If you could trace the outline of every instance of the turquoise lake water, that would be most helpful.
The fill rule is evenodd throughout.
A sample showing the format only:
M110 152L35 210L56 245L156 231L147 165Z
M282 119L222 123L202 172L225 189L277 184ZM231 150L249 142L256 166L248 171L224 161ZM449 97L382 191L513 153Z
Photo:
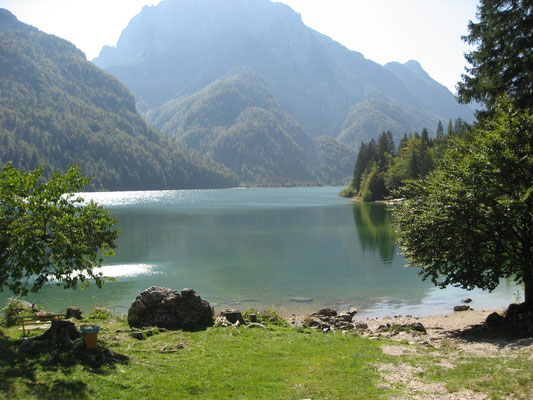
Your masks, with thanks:
M503 281L497 290L490 294L482 291L468 292L457 288L437 289L429 282L421 282L416 269L404 267L405 262L394 243L394 235L385 206L378 204L359 204L336 196L342 188L267 188L263 189L237 189L90 193L82 194L86 200L92 199L109 209L119 220L118 225L122 230L115 256L109 259L103 270L104 274L116 278L99 289L93 286L87 290L65 290L52 285L41 292L27 298L53 311L61 311L70 305L78 305L88 312L95 305L107 307L118 313L124 313L139 292L151 286L162 286L174 289L192 288L219 310L223 308L256 309L275 308L287 313L307 313L328 305L336 308L357 307L361 315L371 316L396 315L423 315L448 312L465 297L473 298L472 307L477 309L500 308L520 298L522 292L511 282ZM0 303L4 303L10 293L0 293Z

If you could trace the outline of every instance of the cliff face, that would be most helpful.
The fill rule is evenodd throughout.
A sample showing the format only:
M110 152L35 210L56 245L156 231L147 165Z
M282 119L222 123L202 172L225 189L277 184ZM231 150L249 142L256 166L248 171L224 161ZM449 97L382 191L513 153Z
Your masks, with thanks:
M407 80L401 78L390 68L385 68L304 25L299 15L285 5L264 0L164 0L157 6L144 8L140 14L133 18L123 32L116 46L103 48L95 63L119 78L135 95L139 109L146 112L175 98L195 93L223 76L233 68L247 66L263 76L283 110L292 116L313 137L325 134L336 137L340 132L340 127L351 107L361 102L376 98L399 103L445 119L465 115L447 115L447 111L428 107L417 89L412 90ZM411 130L423 128L412 124ZM372 132L376 137L380 132Z

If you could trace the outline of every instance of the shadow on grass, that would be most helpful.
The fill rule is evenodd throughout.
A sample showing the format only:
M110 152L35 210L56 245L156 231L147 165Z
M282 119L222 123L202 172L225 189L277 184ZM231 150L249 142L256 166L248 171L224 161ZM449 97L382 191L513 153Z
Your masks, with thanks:
M53 378L55 372L59 371L68 376L72 374L76 365L81 365L92 373L101 374L107 373L110 368L115 368L116 364L125 364L129 361L128 357L117 353L103 346L99 346L95 349L90 351L85 350L81 340L74 341L71 346L53 346L49 342L24 339L16 340L0 335L0 397L13 398L19 398L32 397L42 399L87 399L91 397L86 383L79 379L69 379Z

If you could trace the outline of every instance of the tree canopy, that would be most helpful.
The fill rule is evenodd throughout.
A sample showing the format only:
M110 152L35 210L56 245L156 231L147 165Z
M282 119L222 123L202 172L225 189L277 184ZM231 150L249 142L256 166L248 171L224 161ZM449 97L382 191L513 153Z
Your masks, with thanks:
M490 110L494 107L499 96L506 94L521 108L531 108L533 104L533 34L533 0L483 0L479 6L477 16L480 22L469 22L469 34L462 38L470 45L474 45L475 49L465 56L471 67L466 69L467 73L462 76L463 80L458 85L460 100L467 103L473 100L481 102Z
M97 269L104 262L104 256L111 255L120 230L112 229L117 220L104 208L91 201L87 203L75 193L81 189L89 182L89 178L83 177L78 167L71 167L64 176L55 172L49 180L43 180L44 167L30 172L18 170L8 163L0 171L0 291L6 287L18 295L26 295L29 291L37 292L48 282L53 281L66 288L76 288L80 283L83 287L88 284L90 279L94 279L97 286L101 287L105 278Z
M517 109L508 99L497 103L493 117L480 122L469 135L452 138L442 160L433 172L421 181L409 181L398 194L406 198L392 207L393 222L399 237L399 244L409 263L420 268L422 277L442 287L449 285L460 286L467 289L478 288L493 290L502 278L512 278L525 286L525 302L533 306L533 117L529 110Z

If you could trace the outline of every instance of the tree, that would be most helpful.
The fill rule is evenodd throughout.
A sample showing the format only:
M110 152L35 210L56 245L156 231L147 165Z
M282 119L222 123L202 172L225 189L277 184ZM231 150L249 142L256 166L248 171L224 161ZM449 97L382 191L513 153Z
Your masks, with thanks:
M0 291L7 287L18 295L26 295L29 291L36 292L48 282L53 281L66 288L76 288L79 282L82 286L88 285L90 279L94 279L97 286L101 287L106 278L96 268L101 266L105 256L112 254L120 230L112 229L116 221L107 210L93 202L85 203L81 197L75 194L89 182L88 178L82 176L79 167L70 167L65 176L55 173L47 180L43 179L44 168L39 168L31 172L18 170L8 163L0 171Z
M469 22L469 34L462 38L469 44L477 47L465 56L467 60L472 66L466 69L467 73L462 75L463 82L458 83L460 101L467 103L476 100L484 104L489 110L493 109L499 96L507 94L519 108L531 108L533 104L533 34L533 0L482 0L478 8L477 16L480 22Z
M393 224L399 236L399 244L410 265L420 267L423 279L430 278L432 282L441 287L449 285L460 286L467 289L479 288L493 290L502 278L511 278L525 286L525 304L533 308L533 117L529 110L519 110L507 99L498 103L493 116L479 123L469 135L449 138L449 147L437 168L422 181L409 181L397 195L405 197L405 201L395 204L392 208Z

